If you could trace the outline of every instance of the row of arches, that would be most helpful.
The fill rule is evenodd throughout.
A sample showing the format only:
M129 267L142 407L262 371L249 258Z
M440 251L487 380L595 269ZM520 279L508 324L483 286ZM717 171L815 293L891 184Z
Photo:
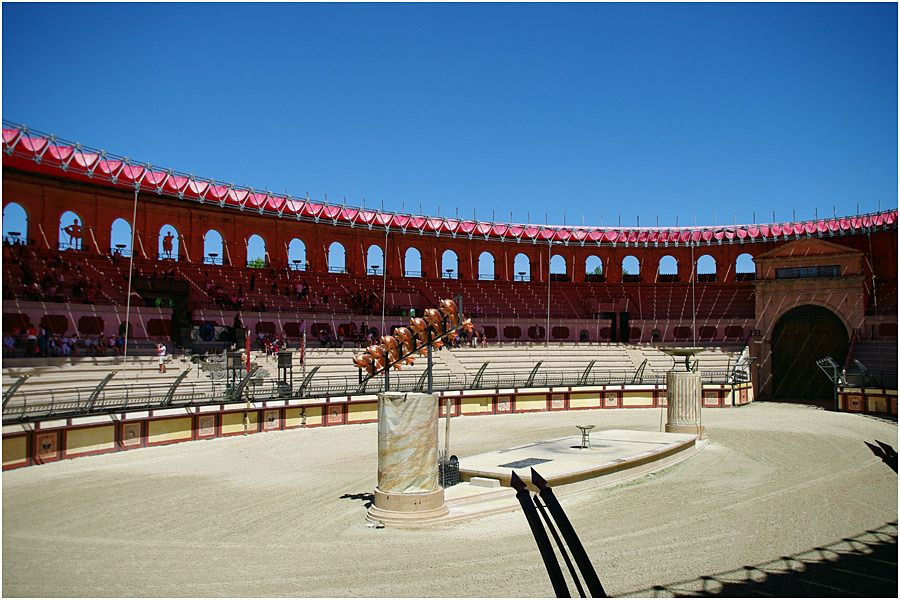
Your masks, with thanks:
M416 247L409 247L403 257L404 277L422 277L421 253ZM495 259L490 252L485 251L478 256L477 278L481 280L494 280ZM445 250L441 257L440 278L453 278L458 271L458 256L454 250ZM515 256L513 264L516 275L515 280L530 281L531 261L527 255L520 253ZM673 256L667 255L660 259L656 274L663 276L677 276L679 272L678 262ZM710 254L698 257L696 273L700 276L708 276L717 274L717 265L715 260ZM367 252L367 262L371 274L377 274L383 263L383 252L380 246L372 245ZM599 256L591 255L585 260L585 274L589 276L602 277L604 272L603 262ZM636 276L641 274L640 260L636 256L629 255L624 258L621 265L624 274ZM736 273L755 273L755 265L752 255L745 253L737 256ZM550 275L566 275L568 271L566 258L556 253L550 259Z
M83 221L75 212L65 211L60 218L58 236L58 249L81 249L85 243ZM27 239L28 220L24 207L12 201L3 208L3 234L5 238ZM167 224L159 229L156 250L158 259L179 260L181 253L181 235L173 225ZM213 228L203 234L203 262L213 264L229 263L222 234ZM131 252L132 237L130 222L122 217L112 222L109 252L128 256ZM269 264L269 250L262 235L254 234L246 239L246 266L259 267ZM286 247L289 268L303 270L307 264L307 246L300 238L293 238ZM403 273L405 277L423 277L421 250L410 246L402 256ZM346 250L340 242L334 241L326 249L328 271L343 273L346 269ZM366 273L373 276L384 272L384 252L379 244L371 244L366 253ZM448 249L441 254L439 278L454 278L459 276L459 258L456 252ZM495 279L495 258L488 250L478 255L476 279L491 280ZM513 260L514 281L530 281L532 272L531 259L525 253L518 253ZM679 276L679 265L675 256L667 255L659 259L655 274L662 279ZM588 279L603 279L605 269L603 259L595 254L585 258L584 273ZM714 278L717 272L716 260L709 254L697 258L696 271L698 278ZM627 279L640 277L642 270L641 260L630 254L621 260L622 275ZM549 272L552 277L563 277L573 275L564 256L556 254L551 256ZM737 257L735 271L738 275L756 272L752 255L745 253Z

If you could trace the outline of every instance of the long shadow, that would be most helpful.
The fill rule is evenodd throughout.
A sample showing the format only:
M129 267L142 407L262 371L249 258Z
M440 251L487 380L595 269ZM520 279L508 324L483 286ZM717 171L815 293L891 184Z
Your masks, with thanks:
M846 538L823 547L816 547L804 552L764 563L706 576L629 592L621 596L656 597L702 597L709 596L732 597L767 596L782 597L897 597L898 588L897 565L897 520L873 530L868 530L851 538Z
M374 500L374 494L370 492L362 492L364 493L346 494L340 496L340 499L362 500L366 509L370 508Z

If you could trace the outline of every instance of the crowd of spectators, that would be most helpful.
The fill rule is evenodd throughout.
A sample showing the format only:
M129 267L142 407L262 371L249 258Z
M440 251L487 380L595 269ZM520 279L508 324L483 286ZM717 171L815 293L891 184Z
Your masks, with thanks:
M124 338L121 334L116 336L96 335L82 335L50 333L44 326L35 326L30 323L25 327L12 329L3 335L3 356L7 358L22 356L29 358L36 357L105 356L120 356L124 349Z
M33 301L64 302L74 300L87 303L93 303L100 300L102 283L86 274L78 261L64 260L62 253L54 254L45 259L41 258L32 247L22 244L5 244L4 246L4 259L18 265L21 271L21 280L16 282L14 287L18 288L26 299ZM4 297L10 296L13 290L6 290Z

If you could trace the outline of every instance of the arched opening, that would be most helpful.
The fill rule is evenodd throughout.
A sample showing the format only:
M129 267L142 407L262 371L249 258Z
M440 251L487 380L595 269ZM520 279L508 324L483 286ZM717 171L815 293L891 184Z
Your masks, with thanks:
M568 281L567 270L567 262L563 256L556 254L551 256L550 265L550 275L551 281Z
M526 254L520 253L514 257L514 262L515 280L520 281L530 281L531 270L530 259Z
M676 259L670 255L666 255L661 258L658 265L657 277L657 281L664 282L671 282L678 281L678 264Z
M414 247L409 247L404 254L404 276L418 278L422 277L422 273L421 254L419 250Z
M833 386L830 380L816 365L817 360L829 356L839 365L843 365L846 359L849 343L847 331L841 319L828 309L814 305L802 305L786 312L776 323L772 335L772 367L773 397L781 399L833 399Z
M478 262L478 280L494 280L494 258L492 254L486 251L480 254Z
M441 264L441 277L451 279L458 278L458 256L454 250L445 250L442 255Z
M166 224L160 229L158 245L158 257L160 260L165 259L169 259L177 261L179 257L180 243L180 237L177 230L174 226Z
M367 273L374 275L384 274L383 267L384 269L384 259L383 250L378 244L373 244L368 248L367 255Z
M25 243L28 238L28 222L27 213L22 206L14 202L10 202L3 208L2 219L2 233L4 240L10 243Z
M307 266L306 245L300 238L292 238L288 245L288 264L290 269L295 270L306 270Z
M330 244L327 253L327 257L328 271L334 273L345 273L345 247L339 242L335 241Z
M698 282L712 282L717 280L717 268L715 259L710 255L702 255L697 261L696 277Z
M622 278L623 282L640 282L640 262L635 256L629 255L623 258L621 266L622 268Z
M114 256L130 256L131 252L131 241L132 235L130 223L123 218L116 218L111 225L110 246L110 253Z
M252 234L247 241L247 247L246 266L253 268L265 268L267 264L266 255L266 244L264 239L258 234Z
M593 254L586 259L585 268L585 275L586 281L593 282L599 282L604 281L605 277L603 271L603 267L602 260Z
M74 249L78 250L82 249L83 236L84 232L83 223L80 217L72 211L66 211L61 215L60 220L58 246L58 250Z
M204 247L204 263L219 265L223 264L224 245L222 236L217 230L211 229L205 233L203 237Z
M752 255L748 253L741 253L736 260L736 279L739 281L750 281L755 280L755 262Z

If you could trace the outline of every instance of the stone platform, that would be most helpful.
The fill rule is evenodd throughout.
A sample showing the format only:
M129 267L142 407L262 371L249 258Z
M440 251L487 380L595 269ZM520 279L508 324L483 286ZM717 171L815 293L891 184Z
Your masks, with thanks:
M688 434L624 430L602 430L591 433L591 448L581 449L581 435L537 442L460 459L460 476L463 482L445 490L445 500L450 513L420 525L432 525L470 519L519 509L519 505L508 483L514 470L531 488L531 466L553 486L557 496L565 496L585 489L613 485L665 468L688 458L708 444L707 440Z
M534 443L460 459L460 475L462 480L467 481L474 477L499 480L503 486L508 487L511 474L514 470L525 482L530 484L532 465L551 486L563 485L614 473L659 460L673 454L694 448L698 436L690 434L619 430L605 430L591 433L591 448L581 448L581 435Z

